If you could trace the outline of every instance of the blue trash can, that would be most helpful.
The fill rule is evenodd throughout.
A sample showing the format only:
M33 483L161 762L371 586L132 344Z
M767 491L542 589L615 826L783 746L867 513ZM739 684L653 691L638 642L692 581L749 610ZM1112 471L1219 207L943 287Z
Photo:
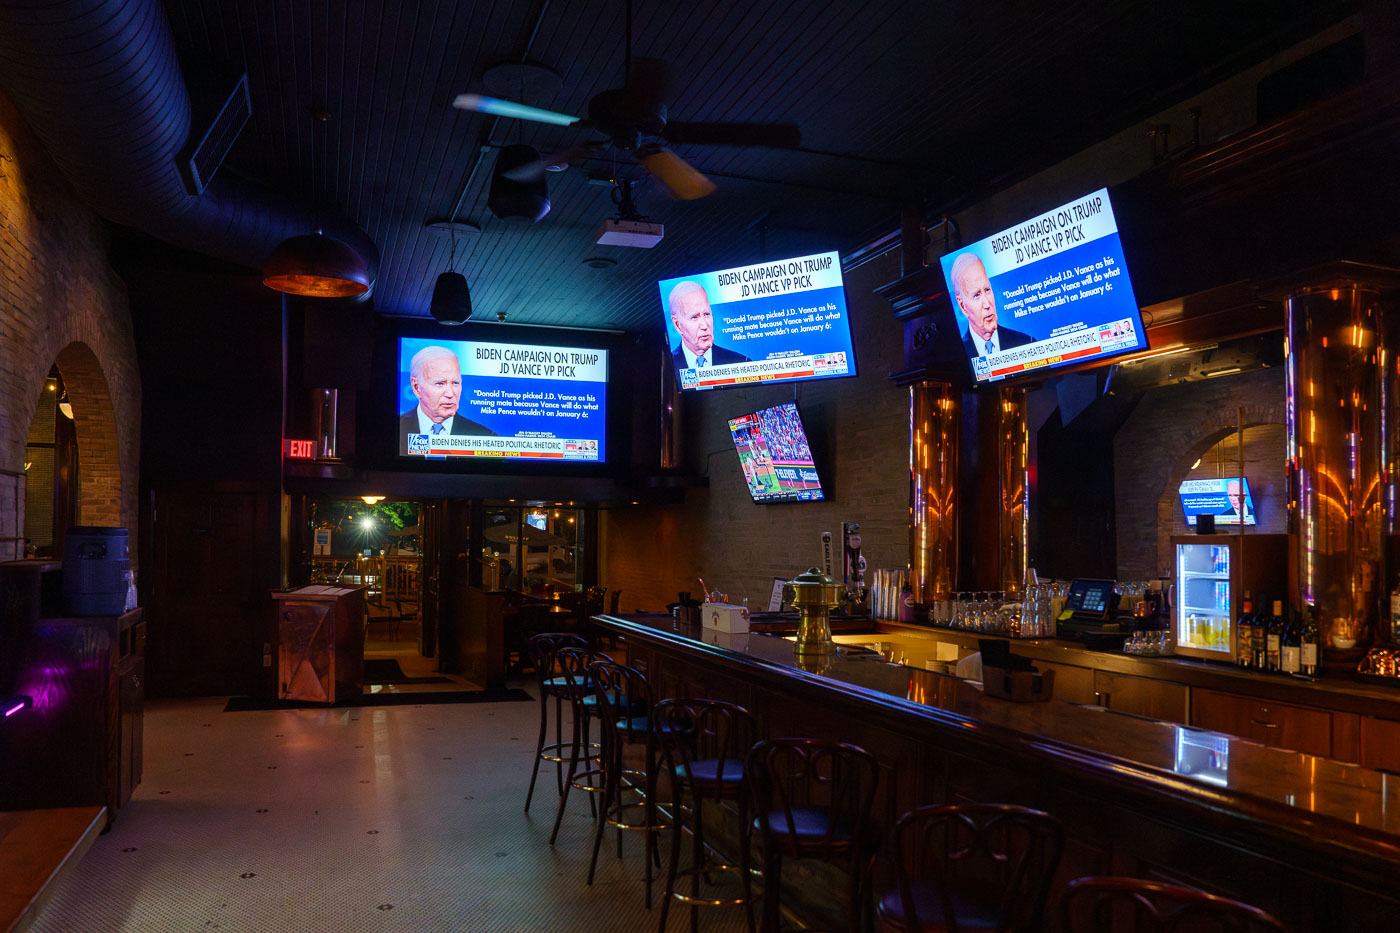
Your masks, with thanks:
M124 610L128 588L129 557L127 531L125 527L73 526L65 533L62 577L65 615L79 617L120 615Z

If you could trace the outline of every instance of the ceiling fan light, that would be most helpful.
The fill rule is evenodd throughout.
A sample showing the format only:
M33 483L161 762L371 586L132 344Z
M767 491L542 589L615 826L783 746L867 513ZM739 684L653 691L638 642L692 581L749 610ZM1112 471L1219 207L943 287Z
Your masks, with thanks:
M431 316L440 323L455 325L462 324L471 317L472 307L468 284L464 276L454 271L440 273L437 279L434 289L430 307Z
M318 232L286 239L276 248L264 267L263 284L273 290L306 297L331 298L351 297L364 294L370 287L368 268L362 258L347 245Z

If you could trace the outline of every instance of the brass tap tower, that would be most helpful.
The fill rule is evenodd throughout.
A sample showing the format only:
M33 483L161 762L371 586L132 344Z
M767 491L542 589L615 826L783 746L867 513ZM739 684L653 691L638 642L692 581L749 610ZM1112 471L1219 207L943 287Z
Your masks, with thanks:
M844 586L814 567L784 584L784 600L797 608L800 615L795 650L799 663L817 657L834 655L836 647L831 635L829 616L831 610L845 603L847 598Z

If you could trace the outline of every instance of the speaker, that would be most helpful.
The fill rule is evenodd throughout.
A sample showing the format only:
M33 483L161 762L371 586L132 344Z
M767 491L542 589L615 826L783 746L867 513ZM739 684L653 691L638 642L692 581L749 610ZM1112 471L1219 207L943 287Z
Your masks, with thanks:
M549 212L551 206L547 193L544 169L539 152L528 145L518 144L505 146L499 151L493 170L487 204L493 215L504 220L519 220L534 224Z
M472 311L471 300L467 281L463 275L454 271L440 273L437 279L431 301L430 310L432 317L440 323L457 325L463 323L470 318Z

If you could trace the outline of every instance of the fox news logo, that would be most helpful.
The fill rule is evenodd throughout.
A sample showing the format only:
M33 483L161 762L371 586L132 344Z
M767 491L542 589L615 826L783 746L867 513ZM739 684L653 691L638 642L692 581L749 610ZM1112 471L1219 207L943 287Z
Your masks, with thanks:
M696 385L698 381L698 373L692 369L688 369L681 372L682 385L687 387Z
M426 434L410 434L407 439L407 450L409 454L427 454L429 450L429 436Z

